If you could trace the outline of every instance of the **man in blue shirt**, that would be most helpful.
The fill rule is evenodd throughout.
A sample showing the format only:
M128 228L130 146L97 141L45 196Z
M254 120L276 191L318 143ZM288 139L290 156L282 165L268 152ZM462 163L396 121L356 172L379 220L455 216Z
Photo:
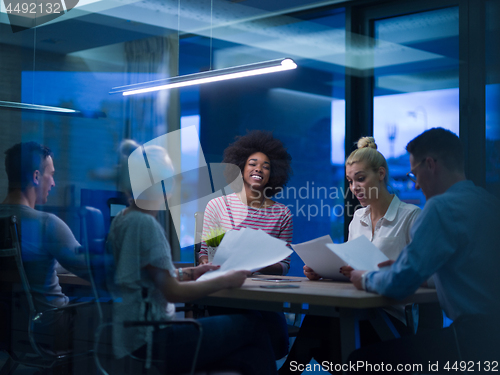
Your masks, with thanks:
M413 293L433 274L440 303L445 313L455 322L448 328L390 341L355 351L350 357L351 361L366 361L374 364L387 363L394 364L393 371L397 364L422 364L424 371L463 371L466 363L465 371L488 372L500 361L500 314L500 251L497 243L500 226L500 201L483 189L476 186L465 178L463 151L459 138L450 131L440 128L433 128L418 136L407 145L407 150L410 154L411 171L408 175L428 199L424 209L412 228L412 241L402 252L396 261L385 262L390 268L377 272L353 271L351 280L357 288L402 300Z
M82 277L87 277L88 273L84 255L78 253L80 245L67 225L53 214L35 210L35 205L46 203L49 192L55 186L54 177L55 170L51 150L35 142L23 142L15 145L5 152L5 165L9 184L7 196L0 205L0 217L16 216L20 225L23 264L34 300L36 311L43 313L34 328L38 341L57 349L67 349L71 343L75 315L73 310L64 310L56 312L46 312L57 307L63 307L69 303L69 299L63 292L56 272L58 262L68 270ZM82 318L79 324L83 324L87 318ZM25 315L15 314L17 318ZM80 307L79 314L84 311Z

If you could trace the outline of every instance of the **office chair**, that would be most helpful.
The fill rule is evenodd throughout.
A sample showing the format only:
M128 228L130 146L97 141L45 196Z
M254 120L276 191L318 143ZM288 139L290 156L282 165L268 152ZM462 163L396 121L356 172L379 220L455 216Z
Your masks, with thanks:
M106 286L104 290L97 280L103 280L102 275L95 266L95 262L91 262L91 254L87 251L87 265L89 269L90 278L92 289L97 306L99 317L99 326L95 333L94 344L94 361L99 372L103 375L107 375L110 373L133 374L142 373L156 373L156 369L152 365L151 369L147 369L146 360L136 357L131 353L127 357L120 359L114 358L111 330L116 323L112 323L112 306L116 303L121 303L120 290L114 283L114 264L112 255L106 250L108 257L104 265L105 273L104 278ZM191 325L195 327L198 333L198 337L189 374L194 375L196 367L198 354L201 346L202 334L203 334L201 324L195 320L191 319L185 319L183 320L155 321L127 321L123 322L124 327L151 326L155 328L164 327L170 325ZM108 297L110 294L112 298Z
M20 228L16 216L12 216L0 219L0 279L1 283L0 304L0 349L8 354L9 359L1 370L2 374L12 374L19 364L39 369L41 373L45 373L50 369L64 365L68 365L73 361L88 357L92 351L75 352L68 348L60 350L39 342L35 335L35 326L40 323L43 313L69 311L76 313L77 308L90 305L87 303L81 303L48 309L42 312L35 307L31 289L24 268L21 254L20 235Z

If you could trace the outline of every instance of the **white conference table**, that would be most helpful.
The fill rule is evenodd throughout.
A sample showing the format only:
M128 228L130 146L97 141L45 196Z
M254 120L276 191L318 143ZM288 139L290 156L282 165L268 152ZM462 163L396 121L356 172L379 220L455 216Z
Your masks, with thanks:
M248 278L242 288L223 290L197 300L193 302L202 305L297 313L325 316L339 317L341 321L342 358L345 363L348 356L356 347L356 324L359 319L369 319L383 341L399 336L383 311L377 308L414 303L430 303L438 301L435 289L420 288L412 295L401 301L396 300L379 295L358 290L349 282L336 282L329 280L312 281L302 277L275 277L285 279L292 279L296 282L284 283L276 283L252 280L255 279L270 278L270 276L262 275ZM267 285L298 285L300 288L280 289L267 289L260 287Z

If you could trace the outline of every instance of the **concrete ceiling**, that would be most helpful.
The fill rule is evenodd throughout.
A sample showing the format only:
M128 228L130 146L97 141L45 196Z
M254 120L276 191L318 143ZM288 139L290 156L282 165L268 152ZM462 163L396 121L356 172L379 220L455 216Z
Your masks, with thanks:
M375 68L389 79L378 81L381 87L392 90L402 67L421 67L426 71L449 70L458 65L457 57L442 52L450 40L458 39L458 12L447 9L385 20L379 23L377 40L359 35L346 35L344 24L336 22L335 15L301 18L296 16L300 12L331 4L338 4L346 1L338 0L319 1L315 0L148 0L141 1L124 0L80 0L76 7L64 15L33 29L12 33L3 2L0 17L0 34L2 43L67 55L79 56L91 60L102 60L119 65L123 63L119 45L126 41L142 39L152 36L165 36L175 33L207 54L208 43L212 46L211 56L214 68L218 68L282 57L292 57L305 66L332 72L343 71L344 67L352 68L361 73ZM407 82L410 90L412 85L431 87L428 75L415 75ZM448 76L438 86L446 86L455 81ZM353 42L346 49L346 37Z

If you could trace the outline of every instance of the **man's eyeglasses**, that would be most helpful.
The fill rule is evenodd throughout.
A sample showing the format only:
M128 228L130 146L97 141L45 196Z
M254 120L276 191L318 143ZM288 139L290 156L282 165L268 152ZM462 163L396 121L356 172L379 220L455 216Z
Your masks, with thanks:
M413 170L417 169L427 158L428 157L426 157L422 159L415 167L411 169L412 170L405 175L412 181L412 182L417 183L417 178ZM436 161L438 160L434 159L432 160Z

